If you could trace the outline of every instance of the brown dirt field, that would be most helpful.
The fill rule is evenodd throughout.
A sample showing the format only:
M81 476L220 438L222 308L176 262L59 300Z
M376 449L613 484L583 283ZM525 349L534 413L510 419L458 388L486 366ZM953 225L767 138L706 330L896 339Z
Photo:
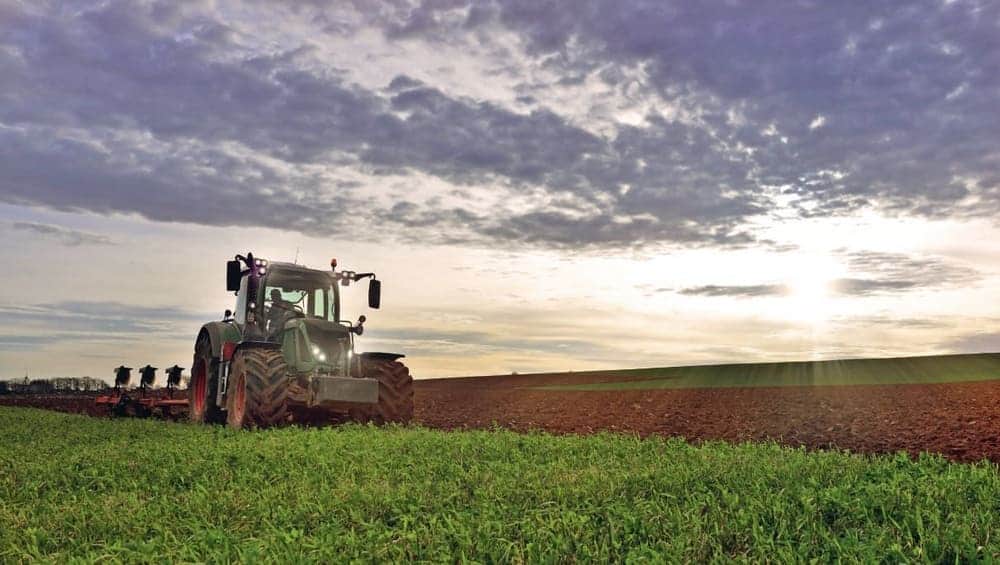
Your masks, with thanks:
M97 416L103 415L94 404L94 395L15 395L0 396L0 405L32 407Z
M111 393L99 393L51 394L29 395L10 395L0 396L0 405L34 407L57 411L84 414L91 416L101 417L109 415L109 408L97 406L94 401L97 396ZM162 390L156 390L150 395L160 398L167 398L166 392ZM187 398L186 390L176 391L173 398Z
M537 429L557 433L590 433L609 431L647 435L680 436L695 442L706 440L747 441L774 440L788 445L815 448L837 448L869 453L934 451L959 462L987 459L1000 463L1000 381L914 385L884 385L735 388L626 391L541 391L530 387L612 380L607 375L567 374L483 377L416 381L415 392L415 422L431 428L450 429L504 427L522 431ZM92 397L79 395L23 397L0 397L0 404L29 406L98 415Z
M546 391L529 388L524 376L418 381L416 389L416 420L429 427L450 429L465 428L487 428L496 425L519 430L540 429L557 433L590 433L605 431L684 437L693 441L710 440L745 441L775 440L788 445L815 448L838 448L871 453L936 451L953 460L972 461L986 458L1000 463L1000 381L919 385L883 385L600 391ZM553 375L530 381L530 386L561 384L574 375ZM587 377L569 382L594 382Z

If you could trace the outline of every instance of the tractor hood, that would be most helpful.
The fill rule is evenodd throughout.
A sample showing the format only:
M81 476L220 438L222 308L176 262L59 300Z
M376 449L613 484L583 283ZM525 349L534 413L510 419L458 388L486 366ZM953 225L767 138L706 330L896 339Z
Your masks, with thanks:
M291 321L293 324L298 323L307 330L310 334L315 333L322 333L344 339L349 338L350 333L347 327L341 324L325 320L317 319L302 318ZM288 329L288 323L285 328Z
M327 320L300 318L286 322L281 342L285 360L294 371L301 372L319 371L324 373L347 374L349 366L349 357L352 351L351 333L347 327Z

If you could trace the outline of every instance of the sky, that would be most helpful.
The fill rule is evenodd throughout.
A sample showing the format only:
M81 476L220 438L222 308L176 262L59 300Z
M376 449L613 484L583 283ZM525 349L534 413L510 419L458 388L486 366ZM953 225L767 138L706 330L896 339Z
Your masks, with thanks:
M991 351L1000 351L1000 4L983 1L876 2L772 1L687 2L488 0L309 2L224 1L70 2L0 0L0 258L0 378L84 375L110 379L114 365L189 366L197 330L235 303L225 290L224 263L238 252L325 268L334 256L343 268L376 272L383 283L382 309L367 311L363 287L347 289L345 313L369 318L359 350L402 352L416 378L503 373Z

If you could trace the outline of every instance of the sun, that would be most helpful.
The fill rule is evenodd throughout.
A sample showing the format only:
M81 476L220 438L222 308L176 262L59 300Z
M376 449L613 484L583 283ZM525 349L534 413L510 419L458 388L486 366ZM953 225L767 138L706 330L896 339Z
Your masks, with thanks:
M816 325L827 321L836 314L835 282L842 274L843 267L829 255L808 255L797 258L785 281L786 293L785 300L787 308L787 318Z
M791 299L804 305L808 305L819 306L830 298L831 294L832 282L831 278L822 273L804 273L800 276L795 278L788 283L788 293Z

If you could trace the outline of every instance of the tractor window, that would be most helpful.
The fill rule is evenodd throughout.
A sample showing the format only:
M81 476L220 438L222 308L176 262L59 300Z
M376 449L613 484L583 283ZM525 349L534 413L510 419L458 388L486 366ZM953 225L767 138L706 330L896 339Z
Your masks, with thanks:
M323 288L317 288L312 294L309 312L310 316L323 319L327 319L327 290Z
M265 294L265 306L272 306L275 302L279 302L279 305L288 308L305 312L307 307L305 299L308 294L308 290L299 290L290 288L267 286Z
M282 310L292 310L306 317L333 320L336 314L335 303L335 291L327 274L318 272L299 272L274 268L265 279L264 300L265 312L270 312L275 305Z

